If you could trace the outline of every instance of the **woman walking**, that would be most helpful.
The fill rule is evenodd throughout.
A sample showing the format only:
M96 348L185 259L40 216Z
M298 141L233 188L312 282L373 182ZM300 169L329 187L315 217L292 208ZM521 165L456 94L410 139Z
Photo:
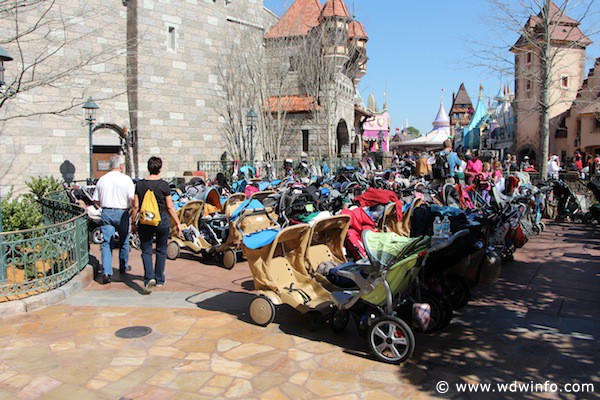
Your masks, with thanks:
M147 162L149 175L146 179L137 182L133 204L132 217L133 232L137 231L141 242L142 258L144 269L144 293L149 294L155 286L161 286L166 283L164 272L165 267L167 242L170 234L170 218L173 218L176 224L178 236L182 236L181 225L174 207L170 192L169 183L159 178L162 167L162 160L157 157L151 157ZM154 193L160 216L160 221L157 226L148 225L140 223L136 225L135 219L148 191ZM152 261L152 243L154 238L156 242L156 259L154 267Z

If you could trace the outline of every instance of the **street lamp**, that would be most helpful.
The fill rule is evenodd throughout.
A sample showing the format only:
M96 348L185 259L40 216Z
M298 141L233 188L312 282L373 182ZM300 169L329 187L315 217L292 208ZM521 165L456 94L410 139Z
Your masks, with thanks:
M8 97L12 97L14 96L9 89L7 92L1 92L2 87L5 85L4 74L5 71L4 62L12 61L13 59L6 51L4 48L0 47L0 92L3 96ZM1 203L2 201L1 190L1 186L0 189L0 234L3 230L2 225L2 207Z
M250 135L250 160L253 165L254 163L254 149L253 136L255 131L257 127L258 116L253 109L254 108L250 108L250 109L246 116L247 120L247 124Z
M89 97L82 107L84 109L85 119L89 128L89 184L91 185L93 182L93 159L92 161L93 153L93 149L92 134L93 130L94 122L96 118L96 111L100 107L93 101L92 97Z

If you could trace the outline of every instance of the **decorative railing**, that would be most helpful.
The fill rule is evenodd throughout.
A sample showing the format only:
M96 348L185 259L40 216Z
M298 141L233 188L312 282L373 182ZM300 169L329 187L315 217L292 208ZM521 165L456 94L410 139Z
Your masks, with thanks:
M44 227L26 230L0 233L0 301L8 301L25 297L44 292L60 286L68 281L88 264L89 254L87 215L84 209L69 202L66 192L60 191L45 196L40 201L44 218Z
M229 177L233 171L234 165L234 161L198 161L196 167L198 171L204 171L208 179L214 179L219 172L222 172ZM264 176L271 172L278 178L283 178L285 173L284 168L284 160L270 161L272 162L260 161L256 161L253 163L249 161L244 161L240 162L240 166L246 166L253 165L256 169L260 169L261 175ZM360 159L354 158L334 158L326 161L331 171L336 171L341 167L349 165L357 167ZM310 165L323 165L323 161L317 159L307 158L304 160ZM299 163L299 159L293 159L293 167L296 168Z

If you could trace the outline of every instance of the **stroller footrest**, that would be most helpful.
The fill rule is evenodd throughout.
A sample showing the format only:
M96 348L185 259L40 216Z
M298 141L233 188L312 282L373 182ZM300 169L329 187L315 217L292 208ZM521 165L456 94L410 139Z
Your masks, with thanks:
M335 305L338 306L348 303L353 297L357 295L357 291L335 291L333 292L332 293L332 298Z

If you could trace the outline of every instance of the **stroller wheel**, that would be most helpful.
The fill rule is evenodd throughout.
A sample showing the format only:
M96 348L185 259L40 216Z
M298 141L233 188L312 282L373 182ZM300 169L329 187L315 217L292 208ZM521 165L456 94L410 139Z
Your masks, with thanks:
M406 323L398 318L394 317L383 317L375 320L370 327L368 333L368 337L369 347L378 360L392 364L398 364L403 362L411 356L415 348L415 339L412 331Z
M421 330L425 333L431 333L442 330L448 326L453 316L453 311L450 302L440 295L432 292L423 292L421 295L421 302L429 304L431 308L430 324L425 330Z
M130 235L130 239L131 247L132 247L136 249L140 249L141 247L141 241L138 234L132 234Z
M103 241L103 237L102 232L100 227L97 227L92 231L91 236L91 241L95 244L101 244Z
M469 284L464 278L455 276L448 276L447 279L448 286L450 290L447 296L453 310L458 310L466 306L471 298L471 289Z
M539 222L539 227L541 232L545 231L546 226L544 222L542 221Z
M344 331L348 324L350 316L348 310L341 310L335 306L330 314L329 320L332 330L336 333L340 333Z
M270 324L274 320L275 316L275 307L271 301L271 300L266 297L261 295L257 297L251 302L249 311L252 321L256 324L260 326L266 326Z
M172 241L168 244L166 254L167 256L170 260L174 260L178 258L180 254L180 249L179 244L174 241Z
M237 260L236 252L230 248L223 253L222 258L222 264L224 268L228 269L232 269L235 265L237 261Z

